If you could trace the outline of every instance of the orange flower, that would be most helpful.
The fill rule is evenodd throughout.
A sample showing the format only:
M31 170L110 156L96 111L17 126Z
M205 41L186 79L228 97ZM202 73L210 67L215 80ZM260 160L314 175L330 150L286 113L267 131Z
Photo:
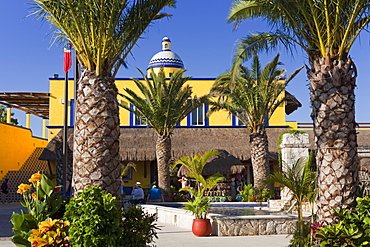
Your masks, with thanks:
M49 244L46 239L36 236L34 236L31 234L32 235L28 238L28 241L32 242L31 243L32 247L38 247L47 246Z
M29 180L29 182L37 182L41 181L42 177L43 176L39 173L34 173L36 174L33 174Z
M17 193L22 194L29 191L31 187L29 184L23 184L23 183L19 185L18 188Z
M38 198L37 197L36 193L32 193L32 198L34 199Z
M48 231L52 228L53 228L57 220L53 220L50 218L48 219L47 220L40 223L39 228L41 233L44 233Z

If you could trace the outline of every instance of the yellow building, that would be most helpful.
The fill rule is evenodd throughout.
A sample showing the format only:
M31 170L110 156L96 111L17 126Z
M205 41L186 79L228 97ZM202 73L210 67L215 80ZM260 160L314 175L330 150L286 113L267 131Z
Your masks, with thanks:
M234 116L230 117L227 112L218 112L211 115L210 118L205 118L208 111L208 106L204 105L188 116L180 125L182 127L240 127L238 120ZM50 78L50 91L51 95L50 100L49 141L58 133L62 126L63 120L64 94L64 78ZM157 73L162 66L166 76L170 77L173 72L184 67L182 60L177 54L171 51L171 40L166 36L162 41L162 50L153 56L149 63L147 70L148 74L152 68ZM267 124L268 128L297 128L296 122L286 122L287 101L284 101L276 110ZM199 96L208 94L216 78L192 78L186 83L193 88L194 94ZM133 114L122 108L120 110L120 118L121 126L130 127L141 127L146 126L139 118L135 118ZM116 86L121 94L124 88L129 88L137 93L138 91L135 84L131 78L116 78ZM73 115L74 99L74 84L73 80L69 80L69 98L68 102L69 106L69 123L73 127L74 113ZM291 103L295 109L301 105L296 101ZM126 105L129 104L119 97L119 102ZM295 97L291 96L292 100Z
M147 126L141 119L136 117L130 112L120 107L121 139L121 158L125 163L134 162L137 166L136 170L129 174L126 183L127 186L132 186L136 181L140 181L145 186L156 180L156 172L155 155L153 151L154 143L152 139L154 133L147 133ZM190 133L193 129L197 136L203 136L208 131L212 131L212 135L217 132L220 136L238 129L244 132L244 128L235 116L231 116L225 111L216 112L207 119L208 105L203 105L187 116L179 125L176 132L183 133ZM57 140L61 141L61 136L60 131L63 125L64 97L64 78L50 78L50 101L49 140ZM174 71L184 68L184 64L179 55L171 50L171 40L167 37L162 38L162 50L154 55L149 62L147 73L152 69L156 72L163 66L166 77L170 77ZM268 129L279 130L275 133L297 128L296 122L286 122L286 114L293 111L301 105L293 96L287 93L289 100L285 101L278 107L266 126ZM187 82L192 88L195 95L199 96L208 94L216 78L192 78ZM68 122L71 128L74 123L74 84L73 80L69 80L69 99L66 101L69 106L69 117ZM138 91L135 84L131 78L116 78L116 85L119 92L122 93L124 88L129 88L137 93ZM231 153L243 161L249 160L249 156L243 151L236 155L235 150ZM178 155L189 155L196 152L185 153L175 150L178 148L174 145L174 153L178 153ZM121 104L129 105L122 97L117 98ZM210 148L220 148L227 149L227 146L211 146ZM124 139L136 135L138 139ZM185 151L187 147L178 147ZM199 147L199 151L206 151ZM239 140L240 145L243 145L241 140ZM246 143L248 143L248 139L244 139ZM141 134L146 133L144 138ZM183 141L185 137L181 137Z

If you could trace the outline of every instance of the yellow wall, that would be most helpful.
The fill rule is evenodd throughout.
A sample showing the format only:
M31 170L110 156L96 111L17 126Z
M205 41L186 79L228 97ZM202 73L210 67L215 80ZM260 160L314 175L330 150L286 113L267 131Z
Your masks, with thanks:
M64 104L61 103L64 97L64 79L52 79L50 82L50 91L51 95L50 100L50 115L49 126L62 126L64 119ZM269 122L269 126L279 126L295 128L297 124L294 122L286 122L285 105L284 101L275 111ZM188 80L187 84L193 88L194 95L200 96L208 94L214 82L214 79L195 79ZM232 120L230 115L225 110L212 114L208 121L210 127L215 126L232 126ZM123 88L129 88L140 95L140 94L134 82L130 79L117 79L116 84L118 91L123 94ZM126 110L120 107L120 118L121 126L129 126L130 120L130 113ZM59 132L60 128L49 128L49 141ZM69 98L73 100L74 94L74 87L73 81L69 81ZM129 104L122 97L118 96L118 98L122 104ZM180 124L180 126L187 126L187 121L185 118ZM67 123L70 124L70 118ZM68 107L69 111L70 107Z
M134 186L136 182L140 182L143 188L150 188L150 161L130 161L135 164L136 164L136 172L133 168L132 179L133 180L123 180L125 181L124 186L126 187L130 187Z
M62 100L64 100L64 90L65 86L64 79L50 79L50 91L51 95L49 101L50 106L49 107L49 126L63 126L64 122L64 104L62 104ZM74 98L74 81L69 79L68 88L68 95L69 99ZM48 128L48 139L51 140L60 130L60 128ZM70 116L70 100L68 100L68 117ZM68 118L68 124L70 123L70 118Z
M24 163L34 150L35 148L40 147L44 147L47 145L47 141L43 139L37 138L32 136L31 130L25 128L4 123L0 123L0 135L2 139L0 143L0 181L6 173L10 170L19 170Z

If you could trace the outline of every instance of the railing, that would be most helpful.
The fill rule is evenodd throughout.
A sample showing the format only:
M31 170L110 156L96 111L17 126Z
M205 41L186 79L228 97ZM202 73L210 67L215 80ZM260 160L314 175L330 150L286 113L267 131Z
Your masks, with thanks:
M297 123L298 127L298 129L313 129L313 123ZM370 123L357 123L357 128L360 129L370 129Z

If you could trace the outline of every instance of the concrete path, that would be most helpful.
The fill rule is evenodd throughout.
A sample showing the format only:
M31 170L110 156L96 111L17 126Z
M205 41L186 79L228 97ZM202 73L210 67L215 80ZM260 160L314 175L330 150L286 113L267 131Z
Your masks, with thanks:
M290 236L284 235L251 236L220 237L216 236L202 237L195 237L190 230L158 222L157 225L161 230L158 231L158 239L155 240L155 245L159 247L225 247L232 246L255 247L283 247L288 246L290 240ZM12 224L10 223L10 219L12 212L19 212L22 208L19 203L10 203L6 204L0 204L0 247L12 247L16 246L10 241L10 237L14 235L11 230Z

